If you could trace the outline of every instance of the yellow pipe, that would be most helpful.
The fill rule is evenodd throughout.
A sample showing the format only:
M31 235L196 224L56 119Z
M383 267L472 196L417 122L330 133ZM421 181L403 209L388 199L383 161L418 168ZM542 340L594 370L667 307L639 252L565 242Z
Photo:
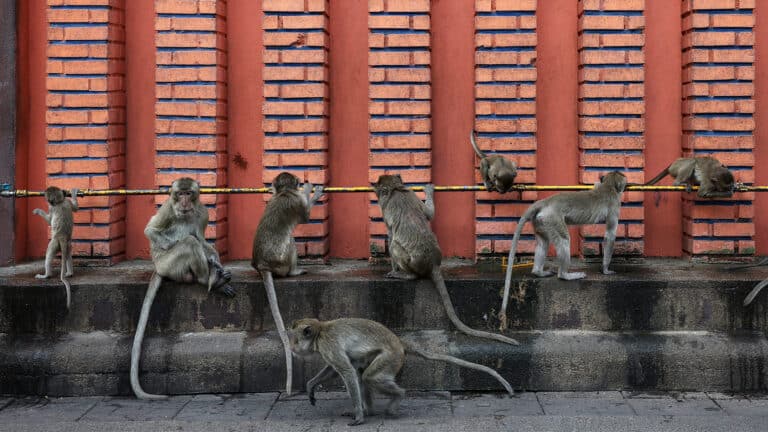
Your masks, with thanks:
M136 195L152 195L167 194L169 189L111 189L101 190L83 189L79 191L79 196L113 196ZM575 191L592 189L594 185L533 185L519 184L513 186L512 191ZM253 188L201 187L200 192L204 194L258 194L271 192L269 187ZM646 192L657 191L661 192L686 191L686 186L628 185L625 191L642 191ZM435 191L444 192L485 192L484 186L478 185L470 186L435 186ZM368 186L346 187L338 187L330 186L324 188L324 192L332 193L374 192L373 187ZM37 197L45 195L42 191L30 191L23 189L0 191L0 196L21 198L28 197ZM735 192L768 192L768 186L755 186L737 185ZM414 186L409 189L416 191L423 191L425 186ZM693 186L692 190L698 190L698 186Z

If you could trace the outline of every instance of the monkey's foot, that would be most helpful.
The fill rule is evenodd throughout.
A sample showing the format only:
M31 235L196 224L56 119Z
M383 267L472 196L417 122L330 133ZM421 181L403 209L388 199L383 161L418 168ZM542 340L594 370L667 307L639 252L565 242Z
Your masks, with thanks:
M308 273L307 272L305 269L295 268L297 269L290 270L288 274L288 276L298 276L304 274Z
M534 270L533 269L532 274L538 277L549 277L554 275L555 273L551 271L541 270Z
M353 426L363 424L365 421L364 415L360 414L361 415L358 415L354 413L343 413L342 416L349 417L354 417L354 419L352 422L348 423L348 426Z
M611 275L616 274L616 272L612 270L607 269L603 269L602 272L605 275Z
M401 271L390 271L384 276L387 278L406 280L413 280L417 279L417 276L413 274Z
M36 274L35 277L37 279L46 279L50 277L50 275L46 274Z
M225 284L224 284L217 288L218 292L228 297L234 297L236 293L236 289L226 282Z
M582 272L565 272L563 273L558 275L559 278L565 280L574 280L581 279L586 277L586 273Z
M71 277L73 276L73 272L66 272L65 275L65 277Z
M227 270L222 267L218 267L220 268L217 268L217 278L226 282L230 281L232 277L232 275L231 271Z

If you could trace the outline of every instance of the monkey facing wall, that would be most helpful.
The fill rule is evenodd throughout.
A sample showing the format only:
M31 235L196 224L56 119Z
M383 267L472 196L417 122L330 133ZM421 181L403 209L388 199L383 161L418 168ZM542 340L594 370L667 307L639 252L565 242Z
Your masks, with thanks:
M299 188L300 180L292 174L283 171L274 178L272 188L273 196L267 205L260 221L254 238L251 265L262 275L271 312L284 348L286 368L286 392L289 396L292 392L292 358L288 338L278 304L274 284L273 277L297 276L307 272L297 266L298 259L293 230L297 224L309 222L311 208L323 194L323 186L316 186L314 195L310 198L311 184L305 183L301 192Z
M69 281L65 278L73 276L72 238L74 223L73 213L79 209L77 201L78 189L73 187L70 192L70 200L66 200L63 191L55 186L50 186L45 191L44 196L49 205L48 213L36 207L32 213L41 216L51 228L51 239L46 249L45 264L45 273L34 276L38 279L44 279L53 276L53 260L57 252L61 251L61 262L60 279L65 286L66 298L66 307L70 310L71 300L71 287Z

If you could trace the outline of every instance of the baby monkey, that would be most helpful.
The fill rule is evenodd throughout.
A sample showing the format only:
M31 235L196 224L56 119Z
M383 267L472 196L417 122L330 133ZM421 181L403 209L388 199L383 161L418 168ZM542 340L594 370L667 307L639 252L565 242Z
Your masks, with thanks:
M512 188L517 172L517 165L513 162L500 155L494 155L488 156L480 150L476 143L474 133L470 131L470 141L475 152L480 159L480 172L486 189L490 192L495 190L500 193L506 193Z
M673 185L685 185L688 193L692 191L691 185L699 185L698 196L702 198L731 197L735 189L734 177L730 170L715 158L709 157L690 157L686 158L679 158L655 177L644 185L653 185L657 183L667 175L671 176L675 179Z
M354 405L354 418L350 426L363 424L365 415L372 415L373 399L373 392L376 391L389 397L386 414L395 415L405 392L394 380L403 365L406 353L411 353L430 360L439 360L487 373L497 379L510 395L514 395L514 391L508 382L491 368L447 355L428 352L401 340L382 324L370 320L353 318L339 319L324 322L316 319L306 318L294 322L289 332L292 353L300 357L309 358L319 355L326 363L325 367L314 377L307 382L307 391L310 403L315 406L315 387L337 375L341 376Z
M61 251L61 265L60 278L66 289L66 308L70 309L71 297L70 282L65 278L73 276L73 265L71 241L73 230L73 212L78 211L77 195L79 190L75 188L70 190L71 200L66 200L62 189L55 186L50 186L45 190L44 195L49 205L49 214L36 207L32 213L41 216L51 228L51 239L47 247L45 261L45 273L35 275L39 279L44 279L53 276L53 260L57 252Z

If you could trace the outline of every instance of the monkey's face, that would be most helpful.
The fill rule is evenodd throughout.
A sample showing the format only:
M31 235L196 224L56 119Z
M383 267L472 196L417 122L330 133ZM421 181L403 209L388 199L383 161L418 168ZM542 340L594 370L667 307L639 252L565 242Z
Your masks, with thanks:
M394 175L381 175L376 183L374 183L374 190L378 198L385 197L389 195L392 190L404 188L404 184L400 175L396 174Z
M735 180L731 171L724 167L720 167L715 173L715 175L713 175L711 180L717 190L721 192L731 192L735 191Z
M171 191L171 195L173 202L173 209L176 216L180 218L188 217L194 213L195 207L199 198L199 186L197 182L189 178L182 178L173 183Z
M509 191L512 187L514 183L515 176L510 173L506 173L496 177L494 182L495 189L500 193L505 193Z
M45 190L44 195L46 200L51 206L55 206L60 204L64 201L65 197L64 196L64 192L59 188L55 186L50 186Z
M299 178L292 174L287 172L282 172L274 178L272 185L275 193L279 193L285 190L298 190L300 183Z
M627 181L626 176L622 173L618 171L613 171L605 175L600 178L601 183L611 186L619 193L623 192L627 185Z
M308 318L295 321L287 332L291 350L296 356L303 357L314 355L315 351L313 344L319 332L320 327L320 323L318 320Z

